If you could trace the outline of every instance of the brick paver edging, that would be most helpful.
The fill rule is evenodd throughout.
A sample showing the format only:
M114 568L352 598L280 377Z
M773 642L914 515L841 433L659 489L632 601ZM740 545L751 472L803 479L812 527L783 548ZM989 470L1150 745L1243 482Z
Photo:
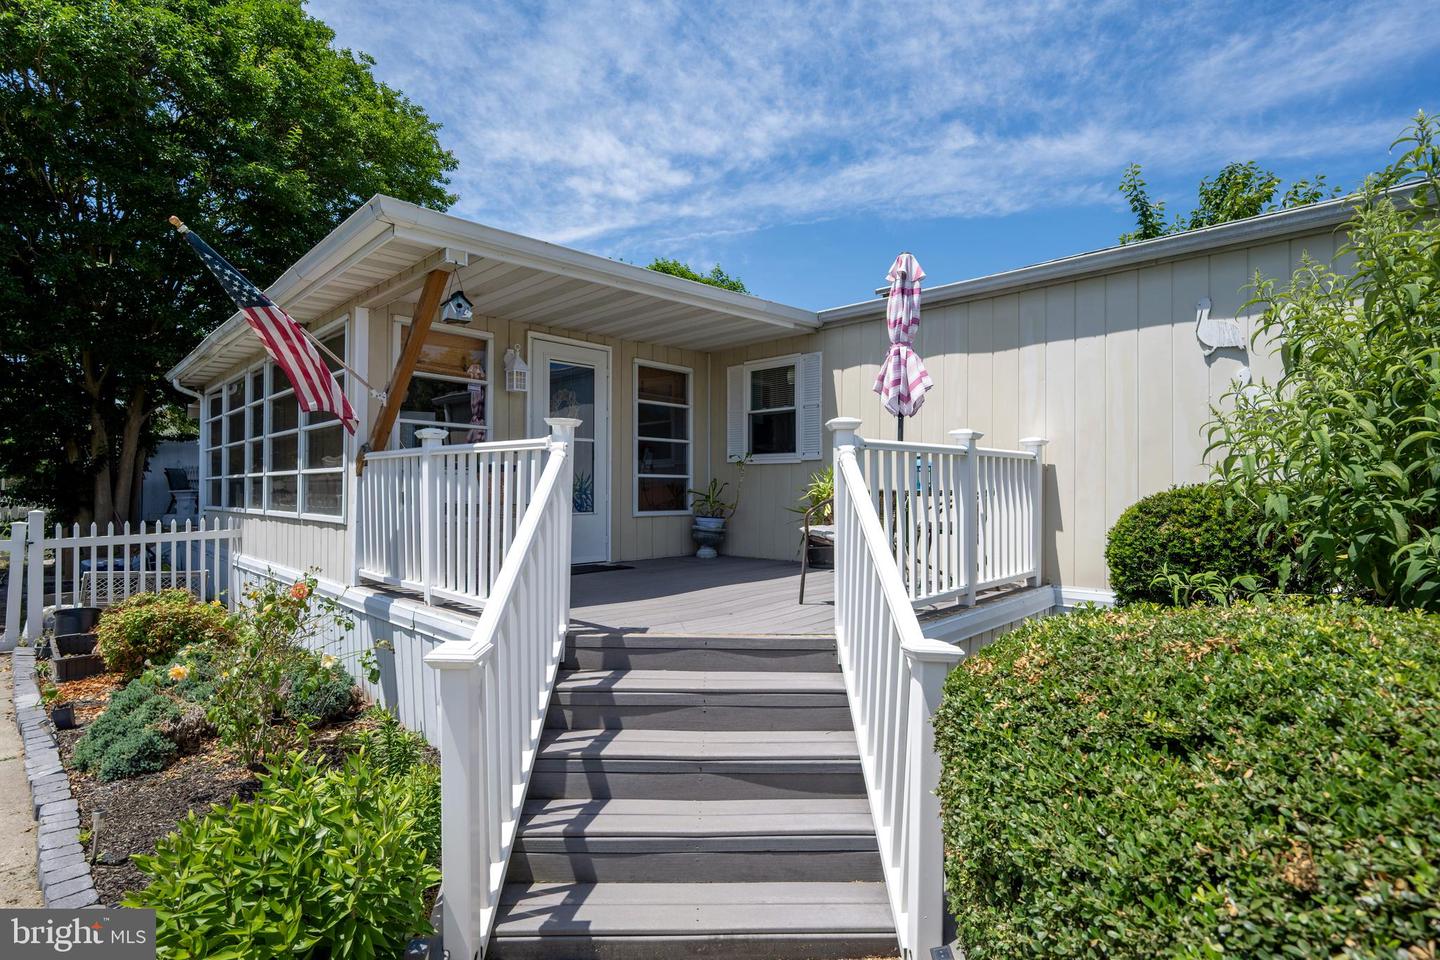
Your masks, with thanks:
M35 672L35 647L19 647L12 652L15 715L24 747L25 767L36 818L39 825L37 837L37 872L46 906L58 908L76 908L96 905L98 901L89 864L79 837L79 805L71 793L68 776L62 764L52 724L43 706Z

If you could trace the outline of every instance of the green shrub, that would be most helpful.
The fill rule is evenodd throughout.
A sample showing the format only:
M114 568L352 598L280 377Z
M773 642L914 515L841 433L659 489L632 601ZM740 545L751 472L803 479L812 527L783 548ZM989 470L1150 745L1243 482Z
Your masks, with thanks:
M355 755L338 768L325 768L294 754L262 777L256 798L189 817L157 845L155 855L134 857L150 884L125 898L125 906L157 909L157 943L161 957L399 957L410 935L430 932L425 910L425 892L439 881L439 871L428 863L428 851L415 839L421 799L409 780L385 776Z
M364 754L372 766L391 776L403 775L430 761L433 752L423 736L405 727L393 713L382 707L376 706L364 711L356 728L345 736L344 745L347 750Z
M346 670L332 657L325 657L303 650L294 653L292 666L284 681L283 715L290 721L313 726L335 720L349 712L353 702L351 693L356 683Z
M200 602L183 590L170 590L157 593L137 594L102 614L97 629L97 650L104 658L108 669L132 677L137 676L149 665L160 665L169 661L183 646L211 642L226 642L230 637L228 615L222 606Z
M1144 606L1047 618L1008 634L951 673L936 723L948 895L970 960L1018 957L1422 957L1440 931L1440 616L1288 600L1178 610Z
M1172 587L1156 580L1168 574L1184 577L1203 573L1213 574L1226 581L1252 574L1271 586L1277 585L1275 551L1259 546L1260 513L1242 501L1227 507L1227 494L1222 486L1209 484L1177 487L1142 498L1123 512L1108 534L1105 554L1112 587L1120 604L1144 601L1172 603Z
M73 761L77 768L94 773L105 782L123 779L162 770L176 753L176 745L156 730L157 725L179 718L181 712L170 699L160 692L157 680L147 676L136 680L112 696L104 712L89 725L75 747Z

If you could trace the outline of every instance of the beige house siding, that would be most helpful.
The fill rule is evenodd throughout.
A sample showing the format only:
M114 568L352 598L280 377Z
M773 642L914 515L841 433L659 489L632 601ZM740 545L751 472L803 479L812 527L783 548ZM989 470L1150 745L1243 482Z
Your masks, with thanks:
M1245 359L1241 350L1220 350L1206 358L1194 335L1196 303L1208 295L1214 317L1245 316L1248 335L1258 308L1244 308L1253 274L1284 280L1306 254L1325 263L1335 255L1337 236L1329 229L1291 239L1196 255L924 309L918 345L936 385L919 414L906 424L907 440L949 443L947 432L964 426L985 431L984 445L1014 449L1023 436L1047 437L1045 568L1048 581L1091 589L1108 586L1103 554L1105 533L1124 509L1145 494L1206 478L1204 426ZM871 388L886 341L882 316L831 325L812 335L768 342L715 355L710 406L713 435L724 434L724 369L730 364L801 351L822 350L827 377L824 416L859 416L862 436L893 439L895 420L883 414ZM750 465L742 502L725 549L737 555L794 558L798 542L794 516L782 512L821 463ZM1249 359L1254 377L1272 379L1280 372L1274 352L1261 349ZM734 483L736 471L721 448L715 451L715 474Z

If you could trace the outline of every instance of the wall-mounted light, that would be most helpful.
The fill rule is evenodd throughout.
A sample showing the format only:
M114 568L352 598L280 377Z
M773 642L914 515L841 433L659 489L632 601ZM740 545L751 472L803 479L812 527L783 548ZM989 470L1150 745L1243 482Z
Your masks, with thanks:
M507 349L504 357L505 377L505 387L508 392L527 392L529 368L521 357L520 347L516 345Z
M442 303L439 318L442 323L460 325L468 324L473 316L473 305L464 294L462 290L457 290Z

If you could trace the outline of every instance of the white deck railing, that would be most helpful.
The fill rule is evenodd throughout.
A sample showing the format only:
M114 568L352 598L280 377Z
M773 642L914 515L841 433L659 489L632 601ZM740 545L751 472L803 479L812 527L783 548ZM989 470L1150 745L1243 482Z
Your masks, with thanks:
M491 929L564 645L569 620L573 444L576 420L552 419L544 466L507 549L473 636L465 642L448 641L426 656L426 663L439 670L439 721L442 774L442 907L444 948L448 957L468 960L482 954Z
M969 430L952 431L956 446L867 440L854 435L854 456L892 557L912 602L920 606L958 598L973 605L977 591L1010 582L1039 582L1042 567L1039 547L1044 439L1032 438L1021 441L1024 451L994 450L975 446L982 434Z
M357 574L363 579L422 592L428 604L433 598L479 606L489 595L538 482L548 442L545 438L442 447L445 430L430 428L419 431L422 448L368 453L357 481L356 546Z
M232 520L217 518L177 524L148 523L82 527L75 523L68 531L57 524L47 534L44 511L30 511L26 521L13 523L5 548L9 555L9 577L5 627L0 649L11 648L22 634L32 642L39 640L43 630L43 610L48 606L110 606L138 593L179 587L205 599L230 589L229 548L240 532Z
M1026 451L987 450L976 447L977 431L953 431L957 446L865 441L854 433L861 421L839 417L828 424L835 437L835 624L838 649L899 942L905 957L919 960L944 942L943 848L936 790L941 774L932 725L948 670L964 656L960 648L923 636L914 608L951 597L974 603L976 590L1011 581L1039 582L1043 439L1025 440Z

